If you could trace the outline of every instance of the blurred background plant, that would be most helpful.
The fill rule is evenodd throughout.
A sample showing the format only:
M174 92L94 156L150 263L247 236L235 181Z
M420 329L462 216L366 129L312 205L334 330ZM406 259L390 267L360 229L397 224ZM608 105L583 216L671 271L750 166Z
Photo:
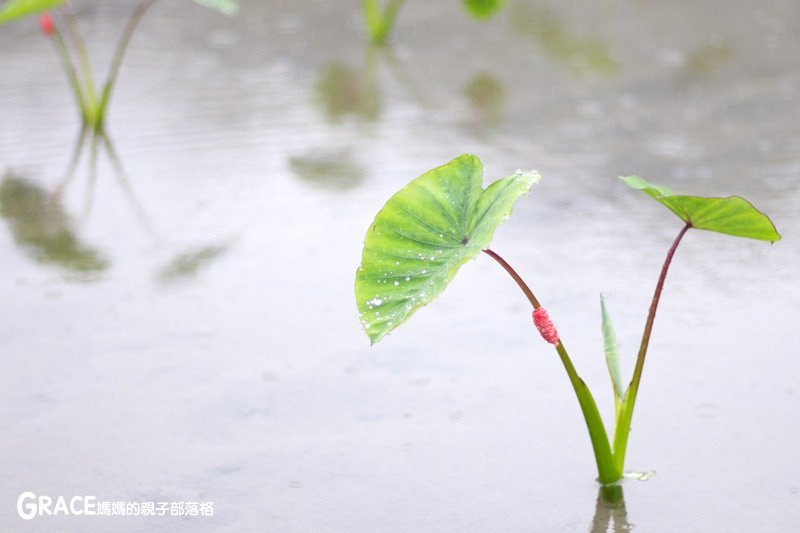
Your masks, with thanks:
M71 2L64 0L9 0L0 9L0 25L36 14L40 14L40 27L44 35L52 39L60 59L80 112L84 129L91 129L95 136L102 134L108 106L126 50L137 26L145 14L158 0L141 0L133 10L119 38L106 79L101 87L96 87L88 51L83 35L78 26L74 8ZM229 15L235 14L239 8L235 0L193 0L197 3L212 8ZM53 17L53 13L57 15L58 21ZM65 33L69 40L65 39Z
M406 0L389 0L385 3L380 0L363 0L363 13L369 41L373 44L380 45L388 42L399 12ZM462 5L467 12L478 20L487 20L492 17L504 7L504 0L463 0Z
M48 192L25 177L8 173L0 182L0 217L5 220L17 245L38 263L56 266L64 270L73 278L84 280L94 279L109 268L110 263L99 251L82 242L74 230L72 218L58 202L54 201Z
M73 3L67 0L9 0L0 9L0 25L38 14L41 32L52 41L65 73L81 117L81 128L63 179L53 194L58 199L70 183L88 143L89 149L89 186L87 190L84 215L91 210L96 178L97 155L100 147L104 148L115 170L119 183L132 203L139 219L148 226L143 210L136 200L120 159L107 130L106 121L108 107L124 57L133 35L142 18L158 0L142 0L136 4L127 21L117 42L105 81L100 87L96 85L87 45L77 21L76 11ZM238 5L235 0L192 0L197 3L231 16L238 12Z

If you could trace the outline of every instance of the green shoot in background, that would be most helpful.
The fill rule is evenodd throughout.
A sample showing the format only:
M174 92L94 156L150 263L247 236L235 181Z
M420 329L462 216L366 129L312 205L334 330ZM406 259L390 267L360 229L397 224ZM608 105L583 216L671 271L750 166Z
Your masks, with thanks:
M71 3L64 0L9 0L0 6L0 25L39 13L39 22L42 33L52 41L66 76L81 117L81 128L64 177L56 195L60 195L71 182L87 143L89 151L89 186L84 210L87 214L91 209L96 174L98 150L103 147L114 167L118 178L127 195L133 197L131 187L106 126L106 120L109 103L118 78L121 65L131 39L140 21L157 0L140 0L131 13L118 40L105 81L100 87L96 85L87 47ZM235 14L239 8L235 0L193 0L197 3L229 15ZM144 221L143 211L137 207L137 216Z
M387 43L396 22L398 14L406 0L363 0L362 5L365 25L370 43L380 45ZM462 0L462 4L467 13L479 20L487 20L494 16L504 5L504 0Z
M41 13L40 24L43 33L52 39L80 111L84 128L92 131L94 137L102 136L109 102L116 82L121 64L133 33L144 15L158 0L141 0L133 10L123 30L117 45L106 80L101 87L96 87L86 44L78 26L72 6L64 0L9 0L0 7L0 24ZM193 0L198 4L215 9L231 16L238 11L238 5L235 0ZM56 23L49 11L54 9L60 17L60 23ZM77 61L73 61L73 56L77 57Z

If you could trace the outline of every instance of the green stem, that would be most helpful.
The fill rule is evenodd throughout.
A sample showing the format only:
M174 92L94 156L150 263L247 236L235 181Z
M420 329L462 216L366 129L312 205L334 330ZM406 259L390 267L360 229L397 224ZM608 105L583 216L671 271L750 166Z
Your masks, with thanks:
M97 107L97 102L88 51L83 37L78 28L76 19L70 7L63 10L64 19L71 37L73 41L81 68L85 93L86 105L90 120L93 122L96 115Z
M613 483L619 480L621 475L615 467L614 458L603 421L592 395L585 383L578 375L561 340L559 340L556 349L577 397L589 432L598 470L598 481L603 484ZM500 264L517 284L530 302L534 309L538 309L541 305L529 287L521 277L505 260L492 250L485 248L484 252Z
M147 11L157 0L144 0L139 3L127 22L117 46L111 65L107 79L104 85L99 106L97 119L99 124L102 124L110 97L117 78L120 67L126 51L133 34L137 26Z
M381 9L380 0L363 0L363 10L366 24L372 44L382 44L387 41L395 22L398 13L406 0L389 0L385 8Z
M382 37L382 41L386 41L395 23L396 18L405 1L406 0L389 0L388 4L384 11L383 21L384 31Z
M482 251L490 256L501 265L518 285L530 302L534 309L538 309L541 306L531 290L518 273L499 255L490 249L486 249Z
M363 0L363 10L365 19L365 23L368 31L371 42L376 43L380 31L381 21L380 9L378 0Z
M82 89L72 60L62 35L56 28L53 34L55 47L70 84L74 96L81 112L83 120L86 121L88 116L88 112Z
M668 270L674 255L683 237L692 226L688 221L677 236L668 252L659 277L650 306L639 350L632 380L626 393L615 431L614 442L614 458L616 467L621 476L623 470L631 422L653 326L658 306Z

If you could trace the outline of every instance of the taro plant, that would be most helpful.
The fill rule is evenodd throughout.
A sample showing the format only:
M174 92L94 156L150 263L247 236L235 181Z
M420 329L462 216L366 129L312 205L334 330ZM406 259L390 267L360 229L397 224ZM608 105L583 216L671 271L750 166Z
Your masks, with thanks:
M497 262L517 284L531 305L533 321L544 340L554 346L576 395L587 426L597 465L599 482L604 485L614 483L622 478L630 427L657 308L670 264L683 237L692 228L772 242L781 239L770 219L741 197L709 198L673 194L668 188L650 184L640 177L622 177L624 183L647 194L679 217L683 225L668 252L659 276L648 314L632 378L626 387L620 372L620 357L607 308L601 296L602 328L607 365L612 379L616 408L615 425L611 434L607 431L590 390L578 374L553 322L528 285L511 265L489 247L494 231L511 213L514 203L540 180L538 173L519 171L482 189L483 165L474 155L464 155L419 176L390 198L377 215L366 233L361 263L356 272L355 293L362 326L373 344L379 341L440 294L462 265L482 252Z
M91 129L95 135L102 135L107 109L125 53L135 30L142 18L157 0L141 0L133 10L119 38L107 77L101 86L96 86L86 44L78 25L71 3L66 0L9 0L0 7L0 25L8 22L36 14L40 14L40 27L44 35L52 39L80 111L84 129ZM236 0L193 0L198 3L230 15L234 14L238 8ZM50 11L55 9L60 18L60 24L54 18ZM72 53L68 41L71 42ZM74 55L78 61L72 60Z
M89 186L84 210L87 214L91 208L95 182L98 148L104 147L115 169L117 177L127 196L133 198L132 190L106 126L107 110L128 45L139 23L147 12L159 0L140 0L131 13L117 43L106 78L102 85L96 85L87 46L79 27L72 3L66 0L9 0L0 6L0 25L33 15L39 14L40 29L44 35L52 41L66 76L81 117L81 128L64 177L55 194L59 197L73 177L88 141L89 143ZM198 4L206 6L229 15L235 14L239 7L235 0L193 0ZM141 207L134 200L134 205L137 215L145 225L149 225Z

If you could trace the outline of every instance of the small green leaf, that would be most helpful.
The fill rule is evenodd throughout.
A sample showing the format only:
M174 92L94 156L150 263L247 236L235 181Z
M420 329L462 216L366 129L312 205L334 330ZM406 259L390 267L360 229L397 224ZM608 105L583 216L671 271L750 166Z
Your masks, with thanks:
M604 350L606 361L614 388L615 395L617 402L621 402L624 395L624 389L621 374L621 359L615 334L611 320L605 304L604 296L600 295L602 323L601 327L604 341Z
M466 10L474 17L478 19L488 19L495 15L504 6L504 0L463 0L463 4Z
M2 24L21 18L39 13L45 11L53 9L63 4L66 0L9 0L0 7L0 24Z
M228 16L232 16L238 13L239 8L238 3L234 0L193 0L197 3L204 6L218 11Z
M666 187L653 185L638 176L620 177L630 187L641 190L669 209L685 222L694 228L708 230L730 235L774 242L781 238L771 220L746 200L738 196L732 196L724 198L716 198L676 195Z
M393 196L379 212L366 234L361 263L356 274L355 293L362 324L372 343L377 342L442 292L461 266L488 246L495 230L510 214L514 203L540 179L538 173L518 171L515 175L495 181L486 190L482 189L483 165L475 155L463 155L446 164L431 170L415 179Z

